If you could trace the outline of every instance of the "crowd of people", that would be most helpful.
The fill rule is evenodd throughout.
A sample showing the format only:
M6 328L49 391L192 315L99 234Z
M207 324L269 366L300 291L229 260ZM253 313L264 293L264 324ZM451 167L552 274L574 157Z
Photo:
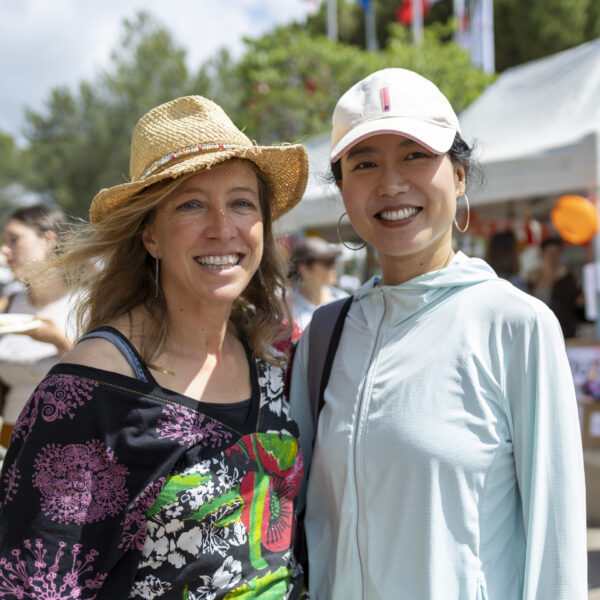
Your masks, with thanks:
M200 96L177 98L150 110L138 122L131 141L131 181L99 191L90 204L90 224L66 228L64 214L44 206L18 210L5 221L3 253L20 284L4 310L33 315L36 325L0 338L0 378L6 384L3 438L8 447L0 476L0 598L187 598L343 599L582 600L587 597L585 491L578 413L557 305L572 282L548 242L540 271L527 282L518 280L514 255L497 267L452 249L458 205L468 212L467 183L478 167L451 105L435 84L415 72L397 68L376 71L341 95L333 112L329 164L353 228L377 253L381 271L350 294L336 287L337 248L314 236L298 241L286 266L273 235L273 222L301 201L308 175L307 154L300 144L261 146L249 140L216 103ZM335 334L323 341L315 325L323 304L338 311ZM328 356L316 398L311 367L315 354Z

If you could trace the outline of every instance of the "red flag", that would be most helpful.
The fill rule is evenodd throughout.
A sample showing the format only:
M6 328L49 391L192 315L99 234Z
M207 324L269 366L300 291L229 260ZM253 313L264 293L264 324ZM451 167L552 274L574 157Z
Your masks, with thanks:
M403 4L396 9L396 17L397 21L402 23L406 25L411 25L413 17L412 4L413 0L403 0ZM427 0L421 0L422 6L422 13L425 18L430 8L429 4Z

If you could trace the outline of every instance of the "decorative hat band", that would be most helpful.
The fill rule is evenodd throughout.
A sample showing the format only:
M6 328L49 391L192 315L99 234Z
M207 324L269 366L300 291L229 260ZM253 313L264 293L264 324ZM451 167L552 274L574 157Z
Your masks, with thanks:
M142 181L158 170L162 166L167 163L178 158L189 154L207 152L217 150L224 150L234 148L239 148L240 144L222 143L213 143L211 144L197 145L181 149L171 153L163 157L155 162L139 177L138 181Z

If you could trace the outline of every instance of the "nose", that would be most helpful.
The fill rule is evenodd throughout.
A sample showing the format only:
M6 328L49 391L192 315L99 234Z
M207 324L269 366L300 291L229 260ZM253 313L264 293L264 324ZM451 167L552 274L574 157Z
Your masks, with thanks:
M205 233L211 238L218 239L230 239L235 236L236 228L235 223L232 215L228 213L228 211L220 207L211 213L210 222Z
M3 243L0 247L0 253L4 255L6 258L11 252L11 251L7 244Z
M380 177L377 186L377 193L381 196L394 196L397 194L407 192L410 187L408 180L397 166L393 164L383 165L380 171Z

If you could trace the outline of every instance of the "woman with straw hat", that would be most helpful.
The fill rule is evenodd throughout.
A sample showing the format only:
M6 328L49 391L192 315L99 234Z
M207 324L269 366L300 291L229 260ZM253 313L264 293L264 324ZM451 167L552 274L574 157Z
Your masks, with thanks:
M409 600L583 600L587 597L585 499L581 438L573 383L558 322L547 306L498 277L484 261L454 251L452 241L458 203L463 204L471 151L461 136L457 116L443 93L430 81L412 71L394 68L375 72L353 86L340 98L334 111L330 165L354 230L377 250L382 274L365 283L355 294L343 324L316 430L313 426L307 365L312 349L315 318L328 306L316 311L296 350L290 393L294 415L301 428L301 443L307 457L315 440L307 492L306 525L311 597L320 600L384 599Z
M77 320L84 337L39 384L16 424L0 483L0 597L62 597L99 598L202 598L243 597L298 598L302 593L302 572L292 556L295 501L304 466L283 388L285 356L280 343L288 335L281 301L286 286L270 224L299 201L307 181L307 157L300 145L264 147L253 145L216 104L197 95L174 100L150 110L136 125L131 145L131 181L99 192L91 204L89 231L73 241L59 263L84 292Z

